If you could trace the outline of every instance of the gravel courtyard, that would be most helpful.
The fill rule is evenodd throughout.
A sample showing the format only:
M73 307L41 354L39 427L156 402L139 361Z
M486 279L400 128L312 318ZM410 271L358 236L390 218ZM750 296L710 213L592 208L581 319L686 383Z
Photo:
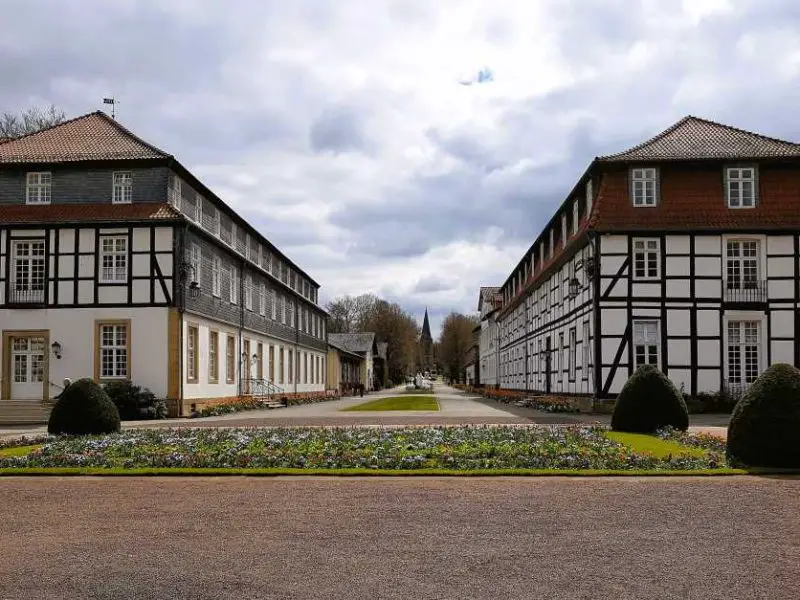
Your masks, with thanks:
M4 555L0 565L0 598L138 598L252 599L271 598L464 598L765 599L798 597L800 581L800 479L756 477L714 478L499 478L495 479L433 478L376 479L292 478L47 478L0 478L0 536Z

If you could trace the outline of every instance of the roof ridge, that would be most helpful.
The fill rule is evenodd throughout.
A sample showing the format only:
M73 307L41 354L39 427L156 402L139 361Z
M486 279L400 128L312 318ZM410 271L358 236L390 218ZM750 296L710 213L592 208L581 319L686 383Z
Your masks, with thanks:
M723 123L691 115L686 115L671 126L645 141L631 147L615 153L596 157L596 160L604 161L629 155L652 145L673 133L679 128L688 123L693 122L708 125L719 128L738 134L754 137L769 142L789 146L795 148L800 148L800 143L764 135L757 132L747 130Z
M768 141L791 145L800 147L800 143L764 135L760 133L740 128L730 125L712 120L690 115L684 119L691 119L724 128L734 132L741 133L754 136Z
M672 124L671 126L641 143L621 151L607 155L598 156L597 159L603 159L610 158L630 153L641 149L665 137L687 122L697 118L690 115L686 115L678 121Z
M46 127L23 135L18 137L10 138L2 142L3 143L11 141L16 141L23 140L27 138L74 122L92 115L99 114L104 114L99 110L93 112L84 114Z
M130 130L101 110L98 110L83 116L87 117L95 114L104 118L107 122L111 124L140 143L146 146L150 149L161 154L166 158L172 158L173 156L141 138Z
M97 110L92 112L83 114L64 121L24 135L22 136L0 141L0 145L13 142L18 142L50 131L94 116L101 117L104 121L131 138L136 142L142 145L165 158L174 158L174 156L149 143L137 135L101 110Z

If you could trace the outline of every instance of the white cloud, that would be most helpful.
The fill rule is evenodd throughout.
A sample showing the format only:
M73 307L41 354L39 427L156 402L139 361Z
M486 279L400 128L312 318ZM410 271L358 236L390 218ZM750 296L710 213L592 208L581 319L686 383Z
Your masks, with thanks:
M800 133L789 115L800 99L794 80L800 67L798 14L790 2L741 0L682 0L681 4L654 0L551 0L547 1L471 0L337 2L240 0L234 10L220 2L197 0L103 2L91 0L62 7L34 0L11 0L0 26L0 47L7 59L0 64L0 110L31 102L53 102L77 114L96 109L103 95L118 95L120 121L181 160L223 198L245 214L323 285L323 297L380 291L412 306L429 305L440 314L448 309L472 310L478 285L500 284L593 157L640 142L689 112L787 137ZM493 82L464 86L457 82L487 67L495 74ZM34 14L40 35L20 37ZM445 284L417 286L440 278ZM54 35L67 26L69 37Z

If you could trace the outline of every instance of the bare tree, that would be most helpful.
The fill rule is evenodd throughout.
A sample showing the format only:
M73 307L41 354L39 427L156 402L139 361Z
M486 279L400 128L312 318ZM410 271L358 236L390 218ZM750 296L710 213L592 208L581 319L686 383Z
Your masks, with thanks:
M58 109L53 105L46 109L42 109L38 107L32 107L17 114L9 112L4 112L0 117L0 139L7 138L15 138L33 133L45 128L62 123L66 120L66 116L63 110Z
M372 294L363 294L356 297L348 296L339 297L328 303L326 307L329 313L328 330L333 333L346 333L369 332L375 333L377 342L387 342L387 360L388 378L394 382L401 382L406 374L413 373L417 360L419 328L414 318L395 303L390 303Z
M456 381L460 380L465 359L470 348L473 344L473 330L478 323L478 319L474 316L453 312L446 317L442 325L442 330L439 343L439 359L448 377Z

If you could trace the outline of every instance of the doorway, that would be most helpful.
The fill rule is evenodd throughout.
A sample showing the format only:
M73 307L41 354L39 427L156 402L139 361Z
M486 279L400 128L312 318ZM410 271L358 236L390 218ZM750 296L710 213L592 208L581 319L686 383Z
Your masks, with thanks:
M5 357L4 372L8 375L4 380L2 396L12 400L47 400L49 391L48 378L48 355L49 331L8 331L3 333L3 345Z

